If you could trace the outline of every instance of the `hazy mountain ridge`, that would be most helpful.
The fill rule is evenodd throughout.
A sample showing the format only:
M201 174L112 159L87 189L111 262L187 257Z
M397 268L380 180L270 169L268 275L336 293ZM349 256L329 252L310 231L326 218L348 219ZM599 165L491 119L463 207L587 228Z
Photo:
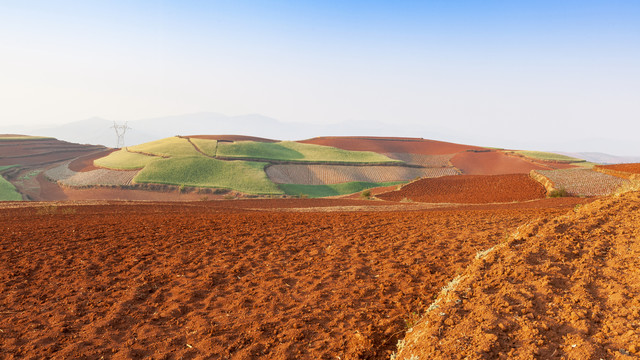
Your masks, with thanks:
M438 127L424 124L397 126L399 125L379 122L352 121L332 124L285 123L270 117L257 114L233 116L210 112L201 112L192 114L169 116L129 121L125 139L125 147L177 135L217 134L247 135L280 140L299 140L321 136L375 136L416 137L481 146L492 146L516 149L533 149L538 150L561 149L553 152L580 158L597 163L613 163L640 162L640 148L637 154L623 154L636 156L624 156L612 155L607 152L620 154L620 142L608 139L574 139L560 143L544 139L488 138L479 141L466 129L447 129L446 124ZM54 137L62 140L84 144L96 144L112 147L116 146L117 140L112 121L98 117L94 117L61 125L36 128L13 126L0 127L0 133L19 133L33 135ZM575 149L608 149L605 151L579 151Z

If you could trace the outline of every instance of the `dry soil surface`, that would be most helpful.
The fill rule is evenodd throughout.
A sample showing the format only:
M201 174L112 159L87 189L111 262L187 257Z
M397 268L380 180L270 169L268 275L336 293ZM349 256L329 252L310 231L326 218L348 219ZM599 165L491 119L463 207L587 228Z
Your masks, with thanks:
M510 175L467 175L420 179L404 186L398 190L376 196L384 200L398 201L407 200L420 202L441 203L490 203L524 201L545 198L546 190L541 184L524 174L512 174Z
M640 354L640 193L636 192L597 201L580 207L563 216L530 222L517 230L508 241L483 258L477 260L441 294L428 312L399 344L402 349L395 359L637 359Z
M6 203L0 211L0 359L80 358L95 359L151 358L156 359L299 359L325 359L388 358L407 328L424 311L447 281L465 269L478 252L500 243L521 224L537 217L567 213L576 203L565 202L539 202L548 206L471 207L443 210L397 211L315 211L313 207L354 201L342 200L250 200L184 203L95 203L80 205L61 203ZM601 250L605 255L615 249L604 246ZM292 210L312 206L306 213Z

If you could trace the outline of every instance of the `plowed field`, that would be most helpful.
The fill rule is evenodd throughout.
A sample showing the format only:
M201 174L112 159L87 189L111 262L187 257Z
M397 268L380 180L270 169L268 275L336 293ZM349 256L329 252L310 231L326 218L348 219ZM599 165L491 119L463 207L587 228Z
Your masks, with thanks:
M485 176L477 175L448 176L439 178L421 179L406 185L399 190L376 196L382 200L399 201L403 199L420 202L470 203L471 204L522 201L545 198L546 193L545 188L527 175L521 174L514 174L510 175L489 175Z
M336 204L336 201L249 201L218 202L70 205L55 203L6 203L0 211L0 347L3 359L77 358L104 359L143 358L324 359L387 358L417 313L422 313L446 281L464 269L478 252L499 243L520 224L543 215L566 213L567 208L519 208L515 205L507 209L371 212L287 212L268 209L275 207L301 207L311 204ZM262 207L260 211L246 210L242 207Z
M473 149L480 150L480 147L430 140L414 138L390 138L368 137L318 137L298 142L321 145L330 146L346 150L361 151L371 151L381 153L405 153L431 155L446 155Z
M518 173L527 174L532 170L547 170L552 168L552 167L528 160L518 156L511 156L499 151L479 152L470 151L457 154L451 159L451 163L457 168L461 170L463 174L474 175L488 175L511 174Z
M476 261L436 299L431 311L415 326L400 345L401 351L396 358L402 359L637 359L640 355L640 238L640 192L602 200L584 206L558 218L532 222L521 228L504 244L483 258Z
M625 164L603 165L599 165L596 167L600 168L629 173L636 174L640 174L640 163L627 163L629 164Z

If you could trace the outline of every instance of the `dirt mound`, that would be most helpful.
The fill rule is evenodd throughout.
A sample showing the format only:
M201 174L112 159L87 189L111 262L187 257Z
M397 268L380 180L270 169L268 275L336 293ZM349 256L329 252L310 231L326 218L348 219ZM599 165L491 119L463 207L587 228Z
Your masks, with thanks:
M548 170L552 167L524 159L523 157L508 155L500 151L490 151L480 152L468 151L456 154L451 160L452 165L461 170L463 174L474 175L488 175L511 174L517 173L522 174L527 174L532 170Z
M637 358L640 354L640 279L637 275L640 269L640 193L635 192L587 204L564 216L533 222L518 229L508 241L487 255L479 253L478 259L458 278L445 287L429 311L399 344L400 351L396 359L420 358L459 359L465 358L518 359L590 359Z
M231 142L236 141L248 141L263 142L272 143L277 142L280 140L275 140L264 138L248 136L240 135L189 135L191 136L184 136L188 138L204 139L208 140L231 141Z
M0 209L0 310L0 347L7 358L178 358L353 359L358 358L387 359L414 313L423 312L441 286L470 263L477 251L493 246L522 222L550 213L559 214L557 209L299 213L267 211L226 210L221 206L253 206L258 200L203 202L172 205L166 203L70 206L57 203L21 203L19 207ZM329 200L295 200L293 207L306 203L336 203ZM267 201L265 208L285 200Z
M521 174L512 174L510 175L472 175L448 176L437 178L421 179L406 185L399 190L379 195L377 197L384 200L395 201L409 200L418 202L447 203L488 203L522 201L544 198L546 194L545 188L527 175Z
M334 147L346 150L359 151L371 151L381 153L406 153L430 155L445 155L475 149L484 149L479 147L425 139L413 138L359 137L318 137L301 141L298 141L302 143L314 144Z

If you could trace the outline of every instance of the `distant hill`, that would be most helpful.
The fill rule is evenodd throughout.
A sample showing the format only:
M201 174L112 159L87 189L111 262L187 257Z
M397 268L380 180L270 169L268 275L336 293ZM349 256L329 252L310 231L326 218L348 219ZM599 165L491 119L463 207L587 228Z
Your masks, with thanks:
M209 112L144 119L129 121L128 125L131 129L127 131L125 138L125 145L135 145L177 135L214 134L240 135L283 140L296 140L320 136L345 136L349 135L370 136L394 134L394 136L415 136L419 134L433 138L443 138L444 134L431 127L416 128L415 126L400 128L395 125L375 122L354 122L331 124L286 123L266 116L255 114L232 116ZM78 121L62 125L39 128L22 128L18 126L4 127L0 128L0 133L19 133L54 137L61 140L85 144L98 144L110 147L116 146L116 138L112 121L97 117Z
M576 153L562 152L556 152L556 153L583 159L590 162L601 164L610 164L633 163L640 163L640 156L619 156L596 152L580 152Z

